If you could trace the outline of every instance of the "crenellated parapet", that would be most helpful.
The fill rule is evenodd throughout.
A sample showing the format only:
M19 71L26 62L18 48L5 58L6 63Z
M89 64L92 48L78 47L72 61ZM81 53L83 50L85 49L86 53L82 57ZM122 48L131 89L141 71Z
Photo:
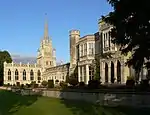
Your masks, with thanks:
M31 64L29 63L25 64L20 62L21 63L13 63L15 62L10 63L4 62L4 67L33 67L31 68L41 67L41 66L36 64L35 62L35 64Z

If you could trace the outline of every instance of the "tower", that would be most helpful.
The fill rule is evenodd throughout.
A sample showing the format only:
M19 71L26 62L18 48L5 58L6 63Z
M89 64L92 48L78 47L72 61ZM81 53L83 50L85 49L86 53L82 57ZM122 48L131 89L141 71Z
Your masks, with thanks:
M76 45L76 44L79 40L80 36L80 31L78 30L72 30L69 32L70 36L69 34L70 40L70 68L74 68L77 64L78 53L78 49Z
M40 48L38 49L37 64L40 65L41 65L41 67L45 70L47 68L53 67L56 66L56 62L55 49L53 49L52 44L52 39L49 37L48 32L48 22L47 17L45 21L44 31L44 35L42 39L40 44Z

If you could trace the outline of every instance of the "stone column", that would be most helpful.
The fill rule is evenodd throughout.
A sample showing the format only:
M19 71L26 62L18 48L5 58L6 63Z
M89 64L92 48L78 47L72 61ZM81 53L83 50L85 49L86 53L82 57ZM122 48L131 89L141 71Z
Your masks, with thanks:
M89 65L86 65L86 79L85 83L88 84L89 78Z
M123 64L121 64L121 83L126 83L127 77L128 76L130 75L128 66L126 66Z
M115 83L117 83L117 65L115 63L114 68L114 73Z
M82 66L82 82L86 82L84 80L84 66Z
M103 69L104 71L104 66L103 62L100 61L100 75L101 79L100 80L103 85L105 81L104 77L104 73Z
M80 65L78 68L78 81L81 82L80 76L81 78L80 73Z

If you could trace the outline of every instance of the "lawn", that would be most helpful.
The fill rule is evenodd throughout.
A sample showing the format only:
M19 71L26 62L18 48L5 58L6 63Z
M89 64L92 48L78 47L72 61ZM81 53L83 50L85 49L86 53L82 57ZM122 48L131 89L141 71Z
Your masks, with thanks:
M0 91L0 115L142 115L148 115L150 114L150 110L146 109L137 109L122 107L113 108L105 107L100 107L99 105L98 109L99 113L97 114L96 111L96 105L79 101L62 100L51 98L46 97L28 96L23 96L17 95L14 93L6 91Z

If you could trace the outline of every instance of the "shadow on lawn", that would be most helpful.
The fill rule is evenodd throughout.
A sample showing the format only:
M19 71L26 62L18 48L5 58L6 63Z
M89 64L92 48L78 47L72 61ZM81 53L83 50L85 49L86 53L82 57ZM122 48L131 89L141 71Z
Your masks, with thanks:
M20 107L27 106L31 105L32 104L37 100L37 96L22 96L9 91L0 91L0 115L9 115L14 113L18 111Z
M141 109L134 108L124 107L112 107L100 106L85 102L81 101L64 100L61 100L61 104L62 103L68 108L72 111L73 115L144 115L142 114L149 115L150 113L150 109L146 108L148 109L145 108Z

